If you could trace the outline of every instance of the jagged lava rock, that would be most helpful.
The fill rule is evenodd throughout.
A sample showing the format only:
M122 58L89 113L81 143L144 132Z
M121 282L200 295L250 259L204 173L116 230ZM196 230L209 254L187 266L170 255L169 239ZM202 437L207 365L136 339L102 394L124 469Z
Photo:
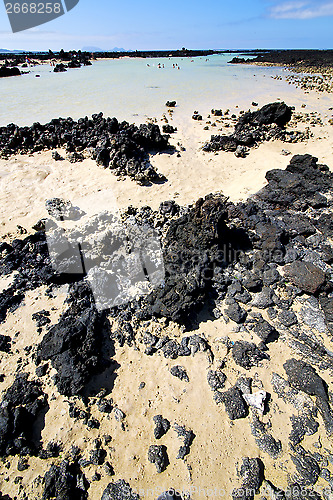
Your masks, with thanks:
M169 463L167 452L167 448L163 445L152 445L149 447L148 454L148 460L155 465L158 473L160 473L164 471Z
M295 262L288 264L283 268L285 275L292 283L305 292L313 294L317 292L317 291L325 282L326 277L324 272L321 269L309 262L295 261Z
M70 464L68 460L63 460L59 466L53 464L43 478L44 488L42 500L49 500L53 499L58 500L68 500L70 499L85 500L89 497L87 492L89 485L82 472L81 472L77 463Z
M36 445L32 438L35 421L42 412L47 410L47 396L43 393L40 382L28 381L28 374L22 372L17 374L13 384L7 389L0 406L0 455L4 456L19 453L23 456L29 454L34 454L38 451Z
M230 419L233 420L246 417L248 413L247 409L247 405L246 405L241 392L237 387L231 387L228 391L222 392L215 391L214 398L217 403L223 402L225 406L226 411Z
M86 383L94 373L103 367L103 342L102 331L105 319L105 315L96 310L92 294L88 286L82 282L72 287L70 295L67 300L69 307L60 318L58 324L54 325L44 336L38 348L38 357L42 360L51 360L51 364L57 371L55 382L60 393L69 396L79 395Z
M245 500L253 500L254 496L258 491L261 485L264 478L264 470L263 465L260 459L256 458L250 458L246 457L242 459L242 464L239 473L241 480L241 484L240 488L232 490L232 500L238 500L242 499Z
M122 479L121 479L113 483L109 483L107 487L104 491L101 500L140 500L140 498L137 494L133 492L129 484Z

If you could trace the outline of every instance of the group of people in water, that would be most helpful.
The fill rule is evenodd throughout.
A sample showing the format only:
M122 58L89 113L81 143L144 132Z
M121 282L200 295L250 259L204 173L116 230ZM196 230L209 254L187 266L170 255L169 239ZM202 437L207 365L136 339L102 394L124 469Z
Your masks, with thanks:
M179 65L177 64L179 63L173 63L172 67L173 69L177 69L179 70L181 69ZM157 68L160 69L165 69L165 64L158 63ZM147 63L147 67L150 67L150 65L151 64ZM206 59L205 62L208 62L209 60L210 59ZM192 58L191 63L195 62L194 61ZM155 66L154 64L153 66Z
M158 66L157 64L158 69L165 69L165 64L158 63ZM176 63L172 65L173 69L177 69L179 70L181 69L179 65ZM150 64L147 63L147 67L150 67Z

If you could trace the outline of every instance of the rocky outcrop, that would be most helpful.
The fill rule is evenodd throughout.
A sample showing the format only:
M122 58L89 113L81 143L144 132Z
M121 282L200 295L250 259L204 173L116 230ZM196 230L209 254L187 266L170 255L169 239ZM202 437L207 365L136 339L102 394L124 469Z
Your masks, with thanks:
M162 135L158 126L153 124L144 124L137 127L126 122L119 123L115 118L104 118L102 113L92 115L92 119L82 118L76 122L72 119L55 119L44 125L35 122L31 127L21 127L11 124L6 127L0 127L0 153L4 158L17 153L32 153L47 149L53 149L64 146L69 153L76 154L75 161L82 161L84 157L80 152L85 151L96 160L97 164L110 169L116 175L129 176L141 184L148 184L165 180L163 176L158 174L149 162L149 151L159 151L168 149L168 136Z
M41 388L41 384L37 382L28 380L28 374L21 372L16 377L13 383L6 392L2 400L0 407L0 456L20 454L23 456L36 454L40 445L33 440L33 430L37 419L42 413L47 411L47 398Z
M18 67L9 67L4 65L0 67L0 78L4 77L19 76L21 75L21 73Z
M248 112L240 115L235 126L234 132L230 135L212 135L210 141L203 146L203 151L209 152L224 151L234 152L237 157L245 157L251 147L266 141L277 139L287 142L298 142L308 138L307 133L286 131L285 127L292 117L292 108L283 103L277 102L269 104L254 112Z
M74 285L67 301L69 305L57 324L50 328L42 340L38 348L38 360L50 360L52 365L57 371L54 380L60 393L68 396L72 396L80 394L86 383L94 373L106 366L106 362L103 356L103 336L102 332L105 319L104 313L97 312L90 289L84 284Z

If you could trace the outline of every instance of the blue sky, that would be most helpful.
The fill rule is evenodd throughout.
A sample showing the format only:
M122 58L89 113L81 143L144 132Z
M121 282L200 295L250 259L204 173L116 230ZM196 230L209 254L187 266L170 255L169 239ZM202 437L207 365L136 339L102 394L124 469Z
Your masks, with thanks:
M39 27L16 34L12 34L4 5L0 0L0 48L34 50L81 49L86 46L95 46L107 50L116 46L134 50L175 49L183 47L194 49L225 48L332 48L333 1L319 0L204 0L170 0L163 2L156 0L127 0L115 2L111 0L81 0L75 8L61 17Z

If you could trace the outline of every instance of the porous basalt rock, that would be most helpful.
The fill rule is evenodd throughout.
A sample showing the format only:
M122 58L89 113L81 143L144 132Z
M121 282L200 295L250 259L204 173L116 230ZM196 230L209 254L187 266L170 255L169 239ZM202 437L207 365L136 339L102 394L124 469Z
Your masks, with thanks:
M119 123L116 118L104 118L102 113L92 115L92 118L80 118L77 122L70 118L65 119L61 118L55 119L44 125L37 122L30 127L19 127L13 123L5 127L0 127L0 153L4 157L19 153L32 153L46 149L65 147L70 155L70 160L75 162L84 160L82 151L92 149L92 156L98 164L111 169L115 175L127 175L141 184L149 185L153 182L160 182L166 179L162 175L158 174L149 161L148 151L159 151L168 149L168 136L161 134L158 126L153 124L143 124L138 127L125 122Z
M67 302L69 306L60 318L58 323L49 329L38 347L38 357L42 360L50 360L52 365L57 371L54 379L60 393L69 396L79 395L89 378L100 369L106 366L103 354L103 337L102 332L106 314L98 312L95 306L92 294L87 284L80 283L72 287Z
M122 479L121 479L113 483L109 483L107 487L104 491L101 500L141 500L138 494L133 492L129 484Z
M242 464L239 471L239 475L241 480L241 484L239 488L232 490L232 499L235 500L243 499L246 500L252 500L258 491L261 485L264 478L264 468L262 463L260 459L256 458L250 458L246 457L242 459Z
M27 373L22 372L17 374L13 384L7 390L2 400L0 407L0 456L13 455L19 453L23 456L36 454L40 445L33 440L33 431L36 419L44 412L48 410L47 401L47 396L43 393L40 383L33 381L29 381Z
M44 486L42 500L49 500L53 499L58 500L67 500L71 498L79 500L86 500L88 497L88 491L89 485L85 477L76 462L71 463L67 460L63 460L59 466L53 464L45 475L43 480Z

